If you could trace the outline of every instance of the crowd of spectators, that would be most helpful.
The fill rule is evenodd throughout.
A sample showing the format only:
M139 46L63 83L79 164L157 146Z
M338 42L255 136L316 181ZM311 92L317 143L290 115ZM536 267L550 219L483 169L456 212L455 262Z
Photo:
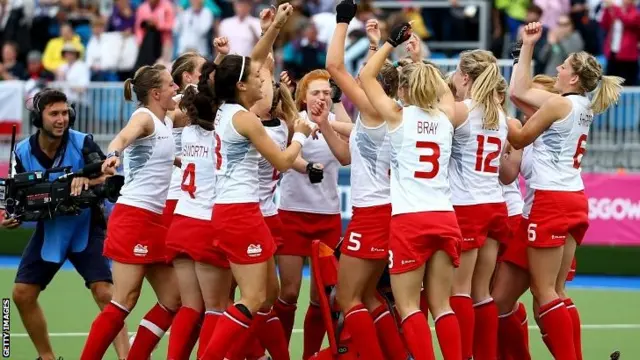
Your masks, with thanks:
M232 53L248 55L261 34L257 14L265 7L277 5L283 0L0 0L0 40L2 60L0 67L0 80L27 80L39 83L54 80L66 82L72 97L91 81L122 81L140 66L160 62L168 64L181 52L196 51L207 56L213 56L212 39L216 36L225 36L229 39ZM556 75L556 68L570 52L585 50L600 57L607 67L607 73L623 76L627 79L626 85L636 85L638 81L638 44L640 36L640 13L635 0L481 0L491 4L490 48L498 58L508 57L509 49L525 22L541 21L545 27L544 34L535 53L537 72ZM427 45L430 40L449 42L477 40L479 15L476 6L459 4L457 0L451 0L446 8L419 8L407 0L398 0L403 9L376 9L374 1L360 0L358 13L350 25L345 56L348 69L354 73L359 69L369 46L364 29L367 19L379 18L384 40L388 29L401 22L413 20L413 30L424 43L424 58L455 57L459 49L430 51ZM282 31L277 43L277 61L297 79L312 69L324 66L327 48L335 23L335 0L290 0L296 11ZM402 57L404 49L399 49L395 56Z

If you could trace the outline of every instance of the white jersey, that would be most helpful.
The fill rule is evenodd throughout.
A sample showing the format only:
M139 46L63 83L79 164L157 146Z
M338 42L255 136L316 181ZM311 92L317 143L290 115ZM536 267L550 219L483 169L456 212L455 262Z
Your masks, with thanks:
M210 220L212 216L212 209L215 198L215 168L216 164L214 132L206 130L197 125L191 125L184 128L182 135L182 151L180 155L182 161L181 194L174 213L193 218L203 220Z
M386 123L373 128L365 126L358 115L349 139L349 145L351 156L351 204L355 207L367 207L381 205L390 203L390 146L388 132L388 127Z
M140 107L133 113L132 117L140 113L145 113L150 115L154 123L154 132L146 137L137 139L124 150L123 159L125 182L120 192L121 196L117 199L117 203L137 207L157 213L162 214L167 197L174 159L174 142L171 129L172 125L171 119L165 116L164 123L159 119L148 108Z
M430 211L454 211L450 199L451 195L449 182L448 171L454 129L448 117L443 113L432 115L415 106L408 106L403 108L403 122L398 128L389 131L391 146L391 189L392 215Z
M485 129L483 125L484 109L482 105L475 106L472 100L468 99L463 102L470 110L467 120L455 130L450 164L449 168L452 197L452 204L457 205L470 205L505 202L499 182L499 165L501 153L507 137L507 122L505 114L500 110L499 115L499 123L497 129Z
M272 216L277 214L277 207L274 199L276 187L281 175L273 165L262 156L260 156L258 173L259 181L259 198L261 211L264 217ZM286 149L288 140L288 129L287 124L279 119L274 119L269 121L263 122L265 129L271 138L283 152Z
M540 136L541 141L534 142L533 152L534 156L532 185L532 189L560 191L579 191L585 188L580 174L582 158L586 151L587 138L593 118L593 112L590 108L590 101L587 97L579 95L567 95L566 98L572 102L572 111L563 119L555 122L546 130Z
M180 168L174 166L172 173L170 185L167 200L176 200L180 198L181 194L181 184L183 172ZM184 126L179 128L173 128L172 133L174 140L175 147L174 148L175 156L180 157L182 150L182 133Z
M338 189L338 173L340 164L331 151L323 136L320 132L317 139L309 139L300 153L302 158L309 162L318 163L324 165L324 174L323 179L320 183L312 184L307 174L303 174L291 169L284 173L280 186L280 194L279 209L290 211L320 214L340 214L340 201ZM299 116L314 126L317 126L308 119L307 111L302 111ZM329 113L329 121L335 121L335 114Z
M258 203L258 183L256 177L260 155L249 139L239 134L235 128L232 121L234 115L241 111L249 111L237 104L223 104L219 109L216 115L215 124L216 156L217 160L215 173L216 179L215 189L216 193L215 204Z
M509 217L522 214L522 211L524 204L519 184L519 180L517 177L516 180L511 183L507 185L500 183L502 190L504 199L505 199L507 207Z
M523 177L525 181L525 189L524 204L522 212L522 216L525 218L528 218L530 213L533 201L534 195L534 191L531 186L531 182L533 175L533 149L534 145L533 144L524 148L520 167L520 173ZM536 142L540 140L537 138Z

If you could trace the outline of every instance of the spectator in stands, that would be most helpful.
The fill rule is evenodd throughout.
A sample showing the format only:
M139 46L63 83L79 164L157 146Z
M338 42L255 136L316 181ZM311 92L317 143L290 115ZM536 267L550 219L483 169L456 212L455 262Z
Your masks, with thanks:
M21 80L26 79L26 73L25 68L23 64L18 62L17 55L18 57L18 48L16 43L10 42L5 42L2 48L2 62L0 65L0 80Z
M638 46L638 42L640 38L640 13L636 7L633 0L622 0L622 6L615 5L613 0L604 0L603 4L605 8L601 22L601 26L608 32L604 46L604 51L607 58L607 75L613 75L622 77L626 80L624 85L629 86L634 86L638 84L638 80L639 66L638 61L639 55Z
M135 24L135 14L132 8L129 0L116 0L114 4L113 11L109 19L108 27L109 31L115 31L122 32L133 33L134 28Z
M576 31L574 26L570 17L566 15L558 16L558 22L556 27L548 32L546 44L541 48L540 53L537 57L546 59L545 74L551 76L556 76L558 72L557 67L562 64L571 53L582 51L584 48L584 43L582 38L578 31Z
M75 33L69 23L63 23L60 28L60 36L52 39L48 42L44 52L43 62L45 69L54 73L55 73L64 62L62 55L62 49L67 44L72 44L81 56L84 51L84 47L79 36Z
M261 33L260 21L258 18L251 16L252 5L250 0L234 0L234 9L235 15L222 21L219 26L217 35L220 37L227 37L230 45L230 54L235 54L243 56L250 56L253 48L260 37Z
M511 40L514 40L518 37L519 29L527 17L528 9L531 4L531 0L520 0L516 1L512 0L494 0L496 8L504 12L506 19L505 23L507 28L505 33L509 34Z
M306 10L312 18L314 15L327 12L331 13L335 12L336 5L334 0L306 0L305 3Z
M86 62L90 69L91 75L91 81L112 81L117 79L117 77L110 65L112 59L115 54L113 48L114 42L109 40L104 34L106 26L106 20L100 17L94 17L92 20L92 35L88 43L85 56Z
M55 80L55 75L45 69L42 63L42 53L37 50L31 50L27 56L27 80L25 84L25 95L30 98L39 91L47 87L48 82Z
M174 31L178 36L177 47L178 55L188 51L194 51L199 53L204 56L209 55L210 32L214 21L213 15L210 10L204 7L203 0L190 0L190 7L182 12L178 15Z
M0 0L0 45L8 41L17 43L20 50L27 50L29 45L29 31L26 23L29 22L30 26L30 19L26 19L23 0ZM23 58L25 54L18 53L18 58Z
M318 40L318 32L313 21L308 21L301 30L303 35L292 41L286 45L283 50L283 55L284 67L295 80L301 79L304 75L313 70L324 68L326 60L327 48L327 44L323 43Z
M595 55L599 55L603 53L602 44L602 31L596 19L596 9L591 9L588 3L595 1L593 0L571 0L571 9L570 16L576 29L580 33L585 45L584 50L589 53ZM600 0L595 0L597 2Z
M50 28L57 23L56 16L58 9L59 0L34 0L34 9L31 30L31 36L32 48L36 50L43 51L49 42L53 37L50 33ZM62 44L56 53L59 54Z
M546 45L548 37L549 30L543 23L541 39L535 44L533 58L535 60L534 69L534 73L537 74L544 73L546 68L547 58L546 56L542 56L542 48ZM536 22L540 22L544 12L539 6L533 4L528 7L525 20L525 24ZM518 38L520 38L525 25L521 25L518 30Z
M550 30L555 29L558 23L561 16L568 15L571 9L570 0L533 0L534 4L542 9L543 13L540 20L543 26Z
M140 47L140 53L150 53L150 61L138 61L137 66L148 65L157 61L162 54L170 54L169 50L172 46L173 27L175 23L175 11L173 4L170 0L146 0L136 11L135 33ZM143 44L144 39L148 42L149 46Z
M66 43L61 52L64 62L56 71L56 80L59 81L64 82L64 92L71 103L76 104L76 110L83 102L81 96L89 85L90 81L90 70L88 65L80 59L81 55L73 43Z

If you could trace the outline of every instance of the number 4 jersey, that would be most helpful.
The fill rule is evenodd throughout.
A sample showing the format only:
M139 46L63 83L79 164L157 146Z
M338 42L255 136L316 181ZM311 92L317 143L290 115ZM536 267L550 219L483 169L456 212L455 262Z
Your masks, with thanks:
M571 94L566 97L572 102L572 110L565 118L554 122L551 126L540 135L533 145L533 172L531 187L538 190L573 191L579 191L585 189L580 175L581 171L581 162L586 149L587 138L594 114L590 108L590 100L584 96Z
M505 202L499 180L499 170L500 156L506 142L508 128L505 114L499 110L498 126L494 129L484 128L484 107L480 105L475 106L472 100L468 99L463 102L469 110L467 120L455 129L451 156L452 160L449 165L450 180L452 195L451 202L455 205L472 205Z
M451 152L453 129L451 122L444 113L430 114L415 106L404 107L402 124L398 128L388 131L391 144L391 191L392 211L393 215L431 211L454 211L450 199L450 190L448 174L448 169Z
M196 125L191 125L183 129L182 136L182 150L181 159L182 163L181 194L174 213L193 218L204 220L211 220L213 203L215 198L215 168L216 164L214 132L206 130Z

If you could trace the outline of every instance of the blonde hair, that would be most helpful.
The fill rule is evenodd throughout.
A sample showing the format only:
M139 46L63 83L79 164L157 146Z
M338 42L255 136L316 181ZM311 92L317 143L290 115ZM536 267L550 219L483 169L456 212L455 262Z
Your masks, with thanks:
M288 87L285 83L280 83L279 87L276 88L274 92L274 102L272 110L272 116L277 117L283 120L288 123L294 121L298 115L298 111L292 95Z
M144 105L148 105L148 95L150 90L162 87L162 73L166 71L166 67L160 63L152 66L142 66L136 71L133 78L126 79L124 83L124 98L128 101L132 101L132 92L135 93L139 103Z
M505 103L506 105L507 96L508 84L506 80L503 76L500 76L501 80L496 88L496 92L500 100L500 104L504 112Z
M459 66L461 71L469 76L473 81L470 94L477 107L478 103L484 106L484 111L483 126L488 129L497 129L499 124L499 114L501 106L498 102L496 90L502 80L495 56L490 51L483 50L462 51Z
M542 74L541 74L534 76L532 79L532 83L535 84L543 86L545 91L558 94L560 92L559 91L555 89L556 79L550 76Z
M418 62L403 66L400 78L400 84L405 90L405 100L408 105L416 106L430 113L437 111L437 106L439 99L445 91L446 85L442 77L442 73L435 65Z
M580 78L580 87L583 91L588 93L595 90L594 96L591 105L592 110L596 114L604 112L610 106L618 101L621 92L624 79L616 76L603 76L603 70L601 64L597 61L595 57L584 51L571 54L569 62L573 71Z
M306 109L305 99L310 83L316 80L324 80L328 82L331 77L328 71L321 69L316 69L306 74L299 82L296 89L295 94L295 105L299 112Z

